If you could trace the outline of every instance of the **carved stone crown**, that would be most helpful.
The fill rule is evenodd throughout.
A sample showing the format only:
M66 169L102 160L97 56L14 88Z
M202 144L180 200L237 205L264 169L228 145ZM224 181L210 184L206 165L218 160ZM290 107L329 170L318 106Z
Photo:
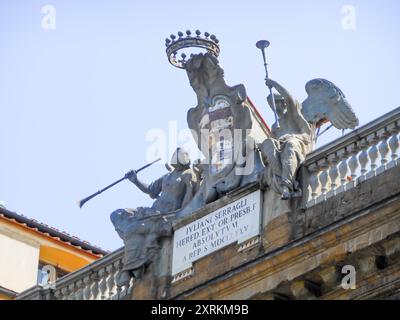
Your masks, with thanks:
M170 38L167 38L165 42L166 47L166 51L169 61L173 66L184 69L187 61L186 59L187 55L182 52L181 55L181 60L177 57L180 51L186 48L197 48L204 49L208 52L212 54L213 56L218 57L220 52L220 49L218 44L219 42L215 35L204 32L204 36L202 36L200 31L198 30L195 31L196 36L192 36L190 30L186 30L186 36L184 36L183 32L178 32L178 37L173 34L170 35Z

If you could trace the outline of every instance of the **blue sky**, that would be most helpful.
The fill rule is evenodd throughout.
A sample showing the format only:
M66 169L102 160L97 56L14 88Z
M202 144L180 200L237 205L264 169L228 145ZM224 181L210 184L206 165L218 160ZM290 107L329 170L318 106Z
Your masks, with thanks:
M400 105L399 85L400 49L400 2L395 0L325 1L267 1L160 1L4 0L0 4L0 198L9 209L46 223L112 251L122 245L109 220L109 213L118 208L151 205L151 200L128 182L124 182L88 203L80 210L75 202L117 179L130 169L139 167L146 162L146 150L150 144L145 134L154 127L168 131L169 121L176 121L180 130L186 128L186 111L197 103L184 71L172 67L167 61L164 43L167 36L178 31L201 29L217 35L221 46L220 62L225 71L228 85L245 84L248 94L268 123L272 124L273 115L266 105L266 90L263 83L264 74L260 53L254 44L258 39L268 39L271 43L268 53L270 76L281 83L301 101L306 98L304 83L313 78L322 77L332 81L342 89L360 119L360 124L364 124ZM42 29L43 5L53 5L56 15L56 29ZM347 15L341 11L347 4L355 9L355 29L343 29L342 20ZM142 179L149 182L165 173L164 165L159 164L139 174ZM319 141L320 145L340 136L340 132L332 130Z

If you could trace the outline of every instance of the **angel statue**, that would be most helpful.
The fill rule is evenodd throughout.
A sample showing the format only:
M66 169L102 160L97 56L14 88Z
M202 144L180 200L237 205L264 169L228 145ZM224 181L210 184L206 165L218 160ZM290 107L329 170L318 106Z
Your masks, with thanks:
M140 278L143 274L146 268L154 259L159 247L158 240L162 237L170 236L172 232L171 219L179 209L183 208L193 197L196 184L196 175L191 168L189 154L183 148L177 148L171 160L171 164L166 167L171 171L149 185L139 180L135 171L130 171L127 175L130 181L136 185L142 191L148 194L151 198L156 199L151 207L139 207L135 209L119 209L113 212L110 217L113 224L117 232L124 242L125 247L124 264L122 271L117 280L117 285L122 286L129 282L132 277Z
M307 82L305 89L308 95L305 101L301 103L293 98L287 90L275 81L267 78L266 85L277 90L279 94L274 94L275 106L279 121L272 126L272 136L267 138L259 147L264 163L268 164L261 181L270 186L277 192L281 194L281 198L285 200L302 195L302 191L296 178L297 170L309 152L313 150L316 140L316 128L326 121L330 122L338 129L353 129L358 125L359 121L341 90L330 81L323 79L314 79ZM272 96L268 95L268 102L272 109Z

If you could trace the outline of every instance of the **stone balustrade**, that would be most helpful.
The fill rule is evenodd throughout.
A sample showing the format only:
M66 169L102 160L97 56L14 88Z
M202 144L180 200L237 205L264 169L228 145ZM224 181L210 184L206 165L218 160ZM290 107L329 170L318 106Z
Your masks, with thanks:
M303 165L303 187L304 193L303 204L307 208L354 187L358 184L395 166L400 164L399 155L400 143L399 139L400 123L400 107L399 107L377 119L326 145L309 154Z
M116 284L117 277L123 266L123 247L104 257L94 262L75 272L69 274L57 280L56 282L45 287L37 286L19 294L17 299L26 299L33 300L34 296L39 294L38 299L51 300L49 299L64 300L111 300L122 299L132 293L133 280L126 286L121 287ZM46 294L40 294L41 291L46 291Z

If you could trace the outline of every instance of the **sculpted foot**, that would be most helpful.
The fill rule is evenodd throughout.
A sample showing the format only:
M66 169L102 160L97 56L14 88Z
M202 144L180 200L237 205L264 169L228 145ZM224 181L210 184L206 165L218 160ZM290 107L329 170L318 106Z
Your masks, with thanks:
M282 200L288 200L290 198L291 194L288 188L287 187L283 187L283 191L281 197Z
M143 269L145 269L144 265L142 266L141 267L137 269L132 271L133 274L136 279L138 279L142 278L143 275L145 270Z
M130 272L126 271L122 271L118 277L116 283L118 287L128 286L131 278L132 276Z
M291 194L291 197L295 198L297 197L301 197L302 195L302 191L301 189L297 189L296 191Z

